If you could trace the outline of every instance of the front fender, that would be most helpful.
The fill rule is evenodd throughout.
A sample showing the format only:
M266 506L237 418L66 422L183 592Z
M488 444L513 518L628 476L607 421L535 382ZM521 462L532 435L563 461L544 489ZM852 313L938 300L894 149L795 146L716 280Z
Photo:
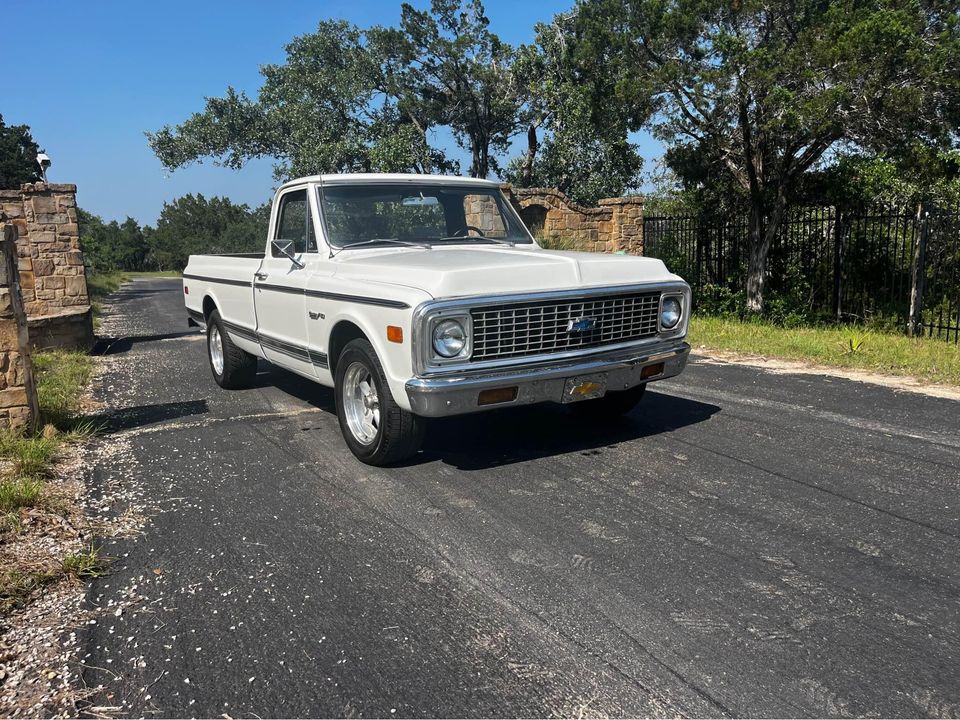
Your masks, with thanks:
M386 298L402 307L391 307L348 299L344 297L365 297L358 294L358 288L342 287L335 289L324 283L325 296L317 297L308 296L307 302L310 347L322 349L328 356L327 368L318 368L318 377L321 383L330 386L334 385L334 370L337 361L331 341L334 330L341 323L348 322L356 326L372 345L382 366L392 395L396 403L405 409L410 409L405 384L413 375L413 330L412 326L413 308L431 296L421 291L406 287L389 288L381 285L377 288L378 298ZM396 326L402 329L403 341L398 343L387 340L387 326ZM370 295L370 284L366 283L365 292Z

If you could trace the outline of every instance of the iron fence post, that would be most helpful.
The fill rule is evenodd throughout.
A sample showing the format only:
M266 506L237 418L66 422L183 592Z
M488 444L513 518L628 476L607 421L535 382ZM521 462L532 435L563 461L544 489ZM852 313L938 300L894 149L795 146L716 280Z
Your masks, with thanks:
M908 326L908 335L914 337L922 334L922 324L923 300L926 270L926 250L928 237L929 211L921 204L918 214L918 220L922 223L920 235L914 253L914 258L912 274L910 308Z
M833 312L837 321L842 320L842 270L843 214L840 207L833 207L833 213L834 217L833 236L834 247L833 250Z

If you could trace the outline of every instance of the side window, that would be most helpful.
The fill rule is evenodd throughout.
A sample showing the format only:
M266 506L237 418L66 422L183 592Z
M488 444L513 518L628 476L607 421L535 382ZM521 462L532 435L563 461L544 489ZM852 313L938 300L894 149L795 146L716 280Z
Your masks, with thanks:
M276 233L274 239L293 243L292 251L296 254L307 252L317 252L317 247L306 189L289 192L282 196ZM275 257L283 256L274 246L271 253Z

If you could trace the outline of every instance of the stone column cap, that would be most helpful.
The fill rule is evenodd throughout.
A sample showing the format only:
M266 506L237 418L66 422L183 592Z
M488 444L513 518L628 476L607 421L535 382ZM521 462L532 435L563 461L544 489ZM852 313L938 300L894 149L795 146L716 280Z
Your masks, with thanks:
M602 206L634 204L643 204L645 200L645 196L641 195L632 195L623 197L599 199L598 204Z
M77 189L77 184L50 183L35 182L33 183L26 183L21 185L20 192L24 193L35 192L53 192L76 193Z

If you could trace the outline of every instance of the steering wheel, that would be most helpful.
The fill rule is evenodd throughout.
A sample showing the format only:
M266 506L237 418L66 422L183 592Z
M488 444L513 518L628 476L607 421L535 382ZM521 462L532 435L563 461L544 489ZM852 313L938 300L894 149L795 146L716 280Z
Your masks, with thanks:
M472 231L476 232L480 237L486 237L486 236L483 230L475 226L471 225L465 225L464 227L459 229L453 233L453 237L458 237L462 236L466 237L468 232Z

